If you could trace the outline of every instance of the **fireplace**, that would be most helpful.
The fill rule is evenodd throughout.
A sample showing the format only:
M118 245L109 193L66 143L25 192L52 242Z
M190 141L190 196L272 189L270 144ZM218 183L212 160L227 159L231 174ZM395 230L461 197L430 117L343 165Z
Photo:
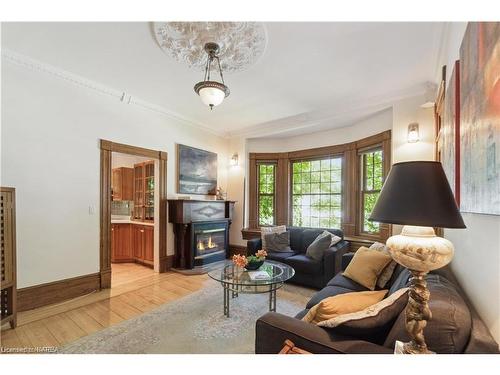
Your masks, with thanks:
M193 237L193 242L192 240L194 259L194 266L202 266L217 261L225 259L227 248L227 221L220 222L193 223L193 229L192 227Z
M173 265L175 269L191 270L195 268L202 273L208 269L205 265L226 259L229 253L229 228L231 224L233 210L235 202L231 201L218 201L194 200L170 199L168 203L169 222L173 224L175 253Z

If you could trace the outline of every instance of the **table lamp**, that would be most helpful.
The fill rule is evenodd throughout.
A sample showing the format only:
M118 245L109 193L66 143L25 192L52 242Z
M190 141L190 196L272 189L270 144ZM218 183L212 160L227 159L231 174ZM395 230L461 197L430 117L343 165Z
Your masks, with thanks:
M405 313L407 330L412 340L407 343L396 342L396 353L418 354L431 353L425 342L423 331L428 321L432 316L428 304L430 294L426 282L425 277L428 272L443 267L451 261L454 251L452 243L446 239L436 236L433 227L448 228L466 228L440 162L428 161L399 162L392 166L369 220L383 223L404 225L401 234L390 237L386 244L392 257L396 262L409 269L412 275L410 281L409 298Z

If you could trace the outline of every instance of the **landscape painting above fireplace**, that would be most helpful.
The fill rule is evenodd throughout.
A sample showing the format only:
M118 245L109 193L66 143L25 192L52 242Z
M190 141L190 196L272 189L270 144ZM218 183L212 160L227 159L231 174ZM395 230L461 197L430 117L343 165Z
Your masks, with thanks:
M186 194L215 195L217 187L217 154L207 151L179 144L178 147L178 192Z

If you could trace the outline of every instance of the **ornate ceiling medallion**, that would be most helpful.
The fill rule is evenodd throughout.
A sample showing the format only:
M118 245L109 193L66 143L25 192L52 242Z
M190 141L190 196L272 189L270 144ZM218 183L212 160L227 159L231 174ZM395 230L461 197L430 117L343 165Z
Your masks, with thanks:
M221 56L220 66L224 72L232 72L241 71L256 63L263 54L267 44L267 34L263 24L255 22L154 22L155 37L162 50L178 61L196 69L205 70L207 52L203 49L206 43L217 43L219 47L218 55Z

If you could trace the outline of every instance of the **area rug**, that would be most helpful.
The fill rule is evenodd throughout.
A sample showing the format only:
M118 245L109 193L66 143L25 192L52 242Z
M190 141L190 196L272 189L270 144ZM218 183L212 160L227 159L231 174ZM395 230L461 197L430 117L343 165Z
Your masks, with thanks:
M178 300L163 305L149 312L116 325L82 338L59 349L58 353L135 353L194 354L237 353L241 354L254 353L255 329L256 320L268 311L269 294L241 294L230 301L230 318L223 316L223 294L222 287L214 281L209 281L203 289ZM305 305L315 291L287 284L277 292L277 312L290 316L297 314Z

